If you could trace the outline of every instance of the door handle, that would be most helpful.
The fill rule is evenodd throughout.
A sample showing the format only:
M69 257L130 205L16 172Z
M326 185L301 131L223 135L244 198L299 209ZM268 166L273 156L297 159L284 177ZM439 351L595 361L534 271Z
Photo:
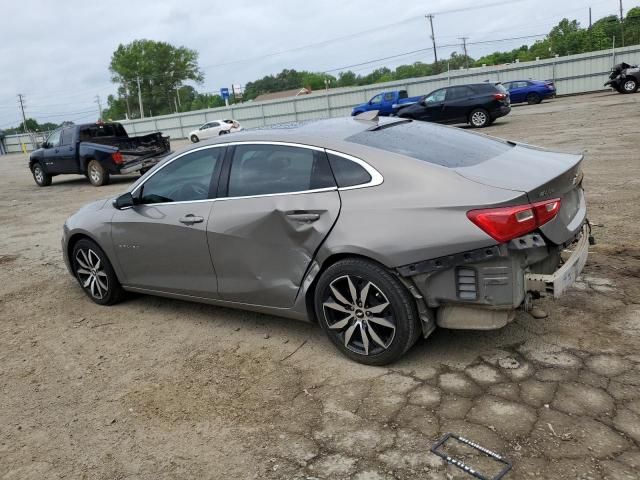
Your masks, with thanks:
M190 225L203 222L204 218L200 216L196 216L192 214L188 214L178 220L180 221L178 222L184 223L182 224Z
M295 212L297 213L288 213L287 216L291 220L302 223L311 223L316 221L320 219L320 214L316 213L305 213L299 212L301 213Z

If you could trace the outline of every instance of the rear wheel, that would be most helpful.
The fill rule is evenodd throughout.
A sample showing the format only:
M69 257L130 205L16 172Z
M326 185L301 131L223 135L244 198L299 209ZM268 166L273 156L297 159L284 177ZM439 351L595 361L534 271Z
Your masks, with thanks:
M490 124L491 120L490 116L487 110L480 108L472 110L469 116L469 122L472 127L478 128L482 128Z
M638 83L635 79L631 78L627 79L626 79L622 85L622 89L623 93L634 93L637 91L638 87Z
M220 136L224 135L229 133L228 130L220 130L219 135Z
M539 104L542 100L541 96L536 93L532 92L527 95L526 100L529 105Z
M420 325L414 300L400 282L382 266L367 260L354 258L342 260L330 266L320 277L315 292L315 311L322 327L333 344L344 354L351 359L364 364L373 365L383 365L393 362L399 358L413 345L420 335Z
M88 178L91 184L95 186L101 186L109 184L110 177L109 172L96 160L91 160L87 166Z
M194 134L195 135L191 135L190 140L193 142L191 143L195 143L199 142L199 138Z
M102 305L111 305L120 301L124 297L124 292L108 259L100 247L94 242L88 239L81 239L74 246L72 254L72 260L73 270L78 281L87 296L96 303Z
M50 186L52 182L52 176L45 172L41 164L39 163L35 163L32 168L32 172L34 180L38 185L42 187L46 186Z

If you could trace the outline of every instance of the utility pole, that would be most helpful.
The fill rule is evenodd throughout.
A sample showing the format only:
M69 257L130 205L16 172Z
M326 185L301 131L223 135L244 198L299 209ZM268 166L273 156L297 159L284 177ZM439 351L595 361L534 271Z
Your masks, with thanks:
M127 119L131 119L131 113L129 101L129 91L128 87L125 82L124 86L125 92L125 100L127 111Z
M96 98L95 102L97 103L99 110L99 119L102 120L102 109L100 97L99 95L96 95L95 100Z
M144 118L144 113L142 100L141 87L140 78L138 75L136 78L137 82L138 92L139 108L140 112L140 118Z
M462 41L463 43L464 61L465 68L468 68L468 59L466 41L467 41L469 37L459 37Z
M429 14L425 16L429 21L431 31L431 35L430 37L432 40L434 57L435 63L434 63L437 74L438 64L438 60L436 46L434 31L433 24L433 20L434 16L433 14Z
M624 32L624 28L623 5L622 0L619 0L620 21L621 31L621 46L624 47L625 45Z
M24 95L22 94L18 94L18 97L21 111L23 120L23 127L24 133L28 133L26 122L26 117L24 107Z
M590 6L589 8L589 30L591 30L592 26L592 10Z

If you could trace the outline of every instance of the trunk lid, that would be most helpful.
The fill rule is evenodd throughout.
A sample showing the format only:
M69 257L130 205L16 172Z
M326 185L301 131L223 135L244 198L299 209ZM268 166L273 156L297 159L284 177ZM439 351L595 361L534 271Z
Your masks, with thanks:
M457 173L470 180L489 186L526 193L531 203L554 198L561 198L561 208L556 217L544 225L540 229L549 240L556 244L563 244L573 240L580 230L586 216L586 207L581 183L582 179L581 163L583 159L582 155L553 152L521 144L514 144L513 148L499 155L475 165L455 168Z

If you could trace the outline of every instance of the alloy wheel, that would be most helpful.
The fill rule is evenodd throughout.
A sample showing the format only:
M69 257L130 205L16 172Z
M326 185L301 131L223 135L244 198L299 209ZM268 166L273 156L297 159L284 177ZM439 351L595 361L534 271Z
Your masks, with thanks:
M98 254L93 249L78 249L75 259L78 265L76 272L82 286L85 289L96 299L102 299L108 294L109 288L108 276L104 269L102 262Z
M487 120L487 117L485 113L481 111L477 111L472 114L471 121L474 126L481 126L485 124Z
M91 165L89 169L89 174L90 178L95 184L99 184L101 180L101 173L95 165Z
M344 275L333 280L329 285L330 295L322 304L325 319L329 330L334 331L347 349L362 355L375 355L387 350L393 341L396 331L396 321L389 301L381 289L372 282L354 275Z
M624 90L628 92L633 92L636 86L636 82L632 80L629 80L625 82L623 86Z
M33 170L33 174L35 178L38 183L43 183L44 181L44 175L41 167L39 166L35 166Z

